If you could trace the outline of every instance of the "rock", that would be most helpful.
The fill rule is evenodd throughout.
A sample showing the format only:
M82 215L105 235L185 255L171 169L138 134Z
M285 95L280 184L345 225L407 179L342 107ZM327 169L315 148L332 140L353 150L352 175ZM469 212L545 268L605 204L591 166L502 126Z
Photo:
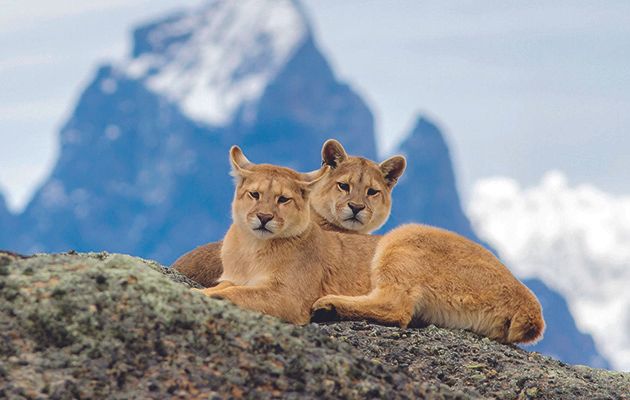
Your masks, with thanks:
M24 258L14 254L0 253L0 398L226 398L410 398L461 399L485 397L508 398L627 398L630 385L630 375L578 366L569 366L549 358L481 338L469 332L446 330L433 327L403 330L360 322L349 322L301 327L283 323L271 317L240 309L226 302L210 299L190 290L195 284L179 274L156 263L124 255L101 253L42 255Z

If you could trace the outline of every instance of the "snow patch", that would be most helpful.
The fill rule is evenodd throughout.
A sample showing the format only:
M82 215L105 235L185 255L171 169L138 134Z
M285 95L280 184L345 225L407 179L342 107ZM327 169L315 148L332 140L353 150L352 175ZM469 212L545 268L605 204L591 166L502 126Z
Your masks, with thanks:
M268 84L277 74L306 37L307 27L303 17L291 0L218 0L210 2L200 10L191 11L157 25L146 35L150 49L137 57L126 61L120 69L133 79L142 80L149 89L162 95L178 105L184 114L194 120L211 125L222 126L229 124L240 109L246 112L254 107Z
M579 327L593 335L598 347L617 369L630 370L630 243L630 196L614 197L590 185L570 186L564 174L554 170L544 176L540 185L526 189L510 178L490 178L476 183L472 194L468 212L477 233L496 248L511 269L521 278L537 277L561 293L567 300Z

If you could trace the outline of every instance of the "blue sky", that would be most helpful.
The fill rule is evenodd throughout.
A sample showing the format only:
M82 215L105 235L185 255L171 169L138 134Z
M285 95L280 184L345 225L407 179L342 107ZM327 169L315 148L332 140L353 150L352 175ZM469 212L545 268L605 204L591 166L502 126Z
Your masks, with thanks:
M418 111L431 116L445 129L454 153L460 186L465 195L475 181L486 176L502 175L512 177L524 184L536 183L544 172L555 168L564 171L572 182L588 182L614 193L629 193L630 145L630 2L620 1L584 2L426 1L305 0L305 6L310 16L319 42L338 74L364 96L375 113L379 138L385 150L390 149L410 127ZM95 0L91 2L27 0L20 1L0 0L0 49L0 185L15 209L22 205L56 159L56 134L99 63L121 59L127 51L131 26L178 7L198 4L199 0Z

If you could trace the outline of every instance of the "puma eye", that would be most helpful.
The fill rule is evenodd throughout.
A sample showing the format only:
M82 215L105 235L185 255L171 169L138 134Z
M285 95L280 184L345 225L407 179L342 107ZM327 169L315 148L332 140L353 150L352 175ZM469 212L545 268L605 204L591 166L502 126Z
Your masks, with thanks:
M249 196L254 199L256 200L260 199L258 198L260 197L259 192L249 192Z
M337 184L340 189L344 191L349 192L350 188L350 186L346 183L338 182Z
M280 196L277 201L278 201L279 204L283 204L288 202L292 199L290 198L288 198L284 196Z
M381 191L371 188L369 188L367 192L368 197L369 196L373 196L379 193Z

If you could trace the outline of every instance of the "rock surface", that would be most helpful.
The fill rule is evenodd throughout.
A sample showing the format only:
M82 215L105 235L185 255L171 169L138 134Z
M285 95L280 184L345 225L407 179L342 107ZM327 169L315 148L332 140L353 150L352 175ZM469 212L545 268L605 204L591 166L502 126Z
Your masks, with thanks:
M228 303L207 298L189 289L195 284L184 277L153 262L122 255L104 253L43 255L26 258L13 254L0 253L0 398L62 399L69 398L241 398L447 398L602 398L619 399L628 398L630 375L578 366L570 366L546 357L484 339L470 333L429 327L421 330L403 330L357 322L299 327L283 323L273 318L240 309Z

